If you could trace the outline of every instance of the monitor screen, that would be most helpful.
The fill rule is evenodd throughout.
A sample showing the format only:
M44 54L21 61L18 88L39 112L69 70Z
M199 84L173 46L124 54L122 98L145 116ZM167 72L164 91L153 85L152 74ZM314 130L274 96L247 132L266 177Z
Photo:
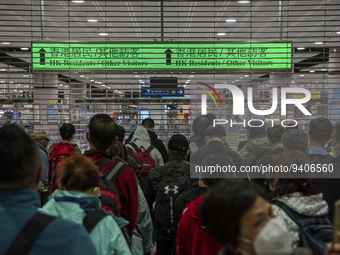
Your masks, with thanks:
M150 89L153 90L177 90L178 80L177 82L177 77L150 77Z

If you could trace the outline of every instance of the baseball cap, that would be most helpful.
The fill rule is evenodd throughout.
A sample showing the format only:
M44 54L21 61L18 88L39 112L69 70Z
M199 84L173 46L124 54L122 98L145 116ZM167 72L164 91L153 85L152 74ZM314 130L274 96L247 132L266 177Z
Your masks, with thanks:
M40 131L36 131L32 136L32 137L34 140L37 139L47 139L51 141L51 139L48 135L47 132L46 132L42 130L38 130Z
M168 149L178 151L186 150L189 149L189 143L186 137L182 135L178 134L174 134L170 139L168 143Z

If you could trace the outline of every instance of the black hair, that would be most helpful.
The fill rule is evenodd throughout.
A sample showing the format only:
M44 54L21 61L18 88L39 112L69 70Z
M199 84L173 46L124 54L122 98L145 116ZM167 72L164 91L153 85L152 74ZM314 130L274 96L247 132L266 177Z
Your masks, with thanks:
M75 129L74 125L73 125L70 123L66 123L62 124L62 125L59 130L60 134L60 136L61 136L63 140L67 140L71 139L74 135L75 133Z
M125 137L126 131L124 127L120 125L117 125L117 131L116 135L117 135L119 141L122 142L123 142Z
M91 142L94 147L99 150L106 150L112 145L115 140L117 130L116 125L113 120L109 115L105 114L95 114L91 119L89 125L89 129Z
M328 141L331 138L333 130L333 126L331 122L327 118L323 117L322 117L311 120L309 126L309 134L311 139L315 141L320 143L324 143Z
M309 144L309 138L308 134L304 131L299 129L292 129L290 130L285 132L282 137L282 143L285 148L289 150L299 150L305 152L307 151Z
M274 197L280 196L296 192L301 192L304 196L308 196L316 194L316 192L312 184L310 179L302 178L296 179L298 178L289 178L287 179L283 178L279 178L277 186L273 194ZM299 150L292 150L290 151L285 151L274 157L273 162L273 166L290 166L294 164L298 166L304 166L312 163L310 157L305 153Z
M194 134L197 138L200 137L204 137L206 129L214 124L213 123L213 122L216 117L214 114L208 114L206 115L201 115L195 118L192 125L192 130Z
M337 143L340 143L340 122L338 122L334 127L335 134L335 138Z
M222 153L218 153L216 154L212 154L210 155L205 158L204 159L201 164L203 166L211 166L215 165L224 166L234 166L235 164L231 157L229 155ZM225 179L223 178L201 178L201 179L209 188L213 188L216 184Z
M37 172L40 164L38 147L31 137L24 132L19 126L12 124L7 124L0 128L0 161L2 165L0 169L0 188L8 189L29 188L29 187L37 176Z
M115 145L111 147L110 152L111 153L109 153L111 157L117 156L124 160L126 160L127 156L127 152L124 145L123 146L122 142L118 141L114 144Z
M143 126L147 129L154 128L155 126L155 125L154 121L150 118L147 118L142 121L142 126Z
M240 179L225 179L216 184L216 185L212 191L203 202L201 209L201 213L205 227L212 237L223 245L228 245L236 249L239 240L241 220L243 216L253 205L256 199L260 196L262 196L261 192L258 186L246 180Z
M227 133L226 135L226 130L223 126L219 125L218 125L214 127L212 126L206 129L205 134L205 136L210 137L216 137L221 138L226 137Z
M285 132L285 128L280 125L274 125L273 127L269 127L266 132L268 139L272 144L276 144L281 143L282 137Z

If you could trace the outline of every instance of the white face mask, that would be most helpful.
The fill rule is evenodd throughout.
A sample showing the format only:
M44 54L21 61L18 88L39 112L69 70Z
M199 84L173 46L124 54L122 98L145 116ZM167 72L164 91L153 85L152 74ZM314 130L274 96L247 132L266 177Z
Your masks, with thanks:
M256 255L288 255L292 254L292 243L291 238L287 230L279 223L277 218L274 218L267 223L256 237L254 241L248 239L240 236L240 240L246 243L253 245L256 253Z

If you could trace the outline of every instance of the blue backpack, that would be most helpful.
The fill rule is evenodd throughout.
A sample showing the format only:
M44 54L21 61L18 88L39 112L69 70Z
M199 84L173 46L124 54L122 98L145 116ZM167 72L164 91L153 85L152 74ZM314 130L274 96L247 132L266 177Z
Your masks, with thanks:
M331 242L332 238L333 228L327 216L313 217L302 215L287 206L283 203L276 200L271 202L280 207L295 223L300 229L300 242L298 247L302 247L307 248L311 250L313 255L325 255L325 246L327 242Z

